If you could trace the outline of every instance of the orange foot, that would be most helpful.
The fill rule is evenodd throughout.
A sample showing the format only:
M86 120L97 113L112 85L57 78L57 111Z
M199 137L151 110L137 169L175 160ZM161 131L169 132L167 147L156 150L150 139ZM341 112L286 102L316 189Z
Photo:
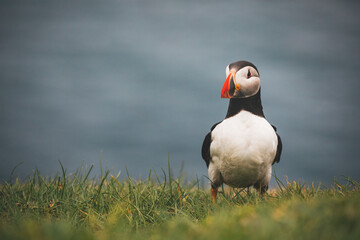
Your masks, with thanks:
M217 189L212 187L211 191L212 189L212 204L214 204L216 199L217 193Z

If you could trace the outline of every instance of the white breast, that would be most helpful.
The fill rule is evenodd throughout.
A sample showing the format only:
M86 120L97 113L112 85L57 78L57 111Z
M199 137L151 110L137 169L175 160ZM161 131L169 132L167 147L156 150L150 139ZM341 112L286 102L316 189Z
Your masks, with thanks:
M247 187L259 182L264 185L269 183L271 175L271 167L276 153L277 145L277 137L275 132L271 125L263 118L244 110L234 116L226 119L215 127L211 134L212 140L210 150L211 161L209 165L209 177L213 184L219 185L223 182L234 187Z

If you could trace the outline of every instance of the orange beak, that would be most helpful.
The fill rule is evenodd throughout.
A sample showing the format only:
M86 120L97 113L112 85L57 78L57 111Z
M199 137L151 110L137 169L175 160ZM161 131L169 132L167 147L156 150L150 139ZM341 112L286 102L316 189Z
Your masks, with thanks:
M235 91L236 90L240 90L240 85L238 84L236 84L235 74L234 70L233 72L232 70L226 79L223 86L221 93L221 98L230 98L234 95Z

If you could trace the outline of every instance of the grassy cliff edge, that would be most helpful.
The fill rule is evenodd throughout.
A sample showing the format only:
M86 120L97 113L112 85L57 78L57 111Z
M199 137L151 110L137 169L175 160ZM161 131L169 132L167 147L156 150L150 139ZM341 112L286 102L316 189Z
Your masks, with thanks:
M12 179L0 185L0 239L112 239L116 238L127 239L291 239L360 239L360 184L352 179L345 178L345 185L335 181L332 187L307 185L296 182L283 183L275 176L279 188L268 191L267 195L262 197L255 190L224 188L220 192L216 203L212 205L209 190L200 187L198 181L184 184L182 178L173 178L170 168L160 176L152 170L146 180L135 180L129 177L125 180L119 181L117 176L112 176L108 170L97 180L88 178L92 167L87 172L82 168L69 176L62 167L62 173L52 178L42 176L36 169L33 176L26 180Z

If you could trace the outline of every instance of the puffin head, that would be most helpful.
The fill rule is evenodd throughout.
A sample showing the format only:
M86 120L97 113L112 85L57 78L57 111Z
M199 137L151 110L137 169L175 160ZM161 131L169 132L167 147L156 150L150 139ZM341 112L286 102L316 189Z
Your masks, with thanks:
M260 89L260 79L258 71L255 65L247 61L239 61L229 64L226 68L226 75L227 77L224 83L221 93L221 98L245 98L250 97L256 94Z

